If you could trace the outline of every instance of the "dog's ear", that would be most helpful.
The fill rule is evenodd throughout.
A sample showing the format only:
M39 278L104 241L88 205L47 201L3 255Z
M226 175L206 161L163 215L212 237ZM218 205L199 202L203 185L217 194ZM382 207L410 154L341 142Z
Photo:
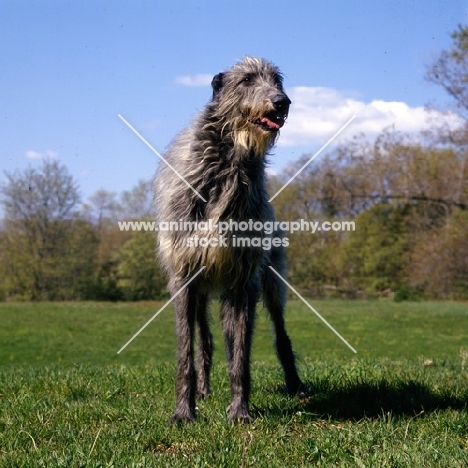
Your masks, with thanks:
M221 89L223 85L223 83L224 73L219 73L213 77L211 84L213 91L213 97L214 99Z

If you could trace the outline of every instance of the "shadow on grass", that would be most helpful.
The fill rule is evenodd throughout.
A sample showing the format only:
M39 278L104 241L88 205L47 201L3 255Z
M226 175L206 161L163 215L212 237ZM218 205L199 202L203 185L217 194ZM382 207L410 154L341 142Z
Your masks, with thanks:
M416 381L391 383L384 381L380 382L348 384L348 387L329 387L325 381L315 385L308 383L310 397L297 403L294 408L284 408L274 407L263 411L257 408L264 416L272 415L291 415L299 411L305 411L311 418L320 417L331 417L335 419L356 421L364 417L373 418L381 417L383 413L390 413L396 416L415 416L422 412L427 413L439 410L451 409L468 411L468 389L460 396L451 395L450 388L437 394L427 386Z

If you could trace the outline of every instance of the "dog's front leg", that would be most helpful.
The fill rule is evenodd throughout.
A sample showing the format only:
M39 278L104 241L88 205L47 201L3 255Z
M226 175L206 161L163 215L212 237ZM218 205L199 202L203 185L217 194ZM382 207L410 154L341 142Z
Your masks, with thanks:
M178 295L174 302L176 324L177 346L176 400L176 409L174 414L169 421L172 423L183 422L187 423L192 421L196 418L195 409L196 375L194 363L194 345L195 305L193 288L189 286ZM179 285L174 285L171 289L171 293L173 294L180 289Z
M227 356L229 364L229 373L231 389L231 404L227 407L228 419L230 420L248 423L253 421L248 408L250 389L250 354L255 314L256 297L252 291L244 291L237 293L233 292L226 297L223 301L222 310L222 316L223 328L226 345Z

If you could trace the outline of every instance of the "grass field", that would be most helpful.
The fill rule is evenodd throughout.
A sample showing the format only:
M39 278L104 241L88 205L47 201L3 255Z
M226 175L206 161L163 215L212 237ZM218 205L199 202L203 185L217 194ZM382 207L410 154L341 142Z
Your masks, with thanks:
M229 402L229 390L222 342L216 312L213 322L216 346L212 397L200 403L199 421L186 427L170 426L166 423L174 408L174 383L175 343L172 311L168 308L119 355L118 351L163 303L76 303L0 304L0 467L284 467L322 466L393 467L468 467L468 358L465 366L459 349L468 350L468 305L461 303L417 303L321 301L312 300L312 304L359 352L355 355L300 302L290 302L287 314L288 327L297 354L301 374L311 389L311 397L301 402L282 394L282 377L273 352L270 327L263 312L259 311L252 358L253 390L251 399L252 413L256 419L252 425L240 426L227 422L224 409Z

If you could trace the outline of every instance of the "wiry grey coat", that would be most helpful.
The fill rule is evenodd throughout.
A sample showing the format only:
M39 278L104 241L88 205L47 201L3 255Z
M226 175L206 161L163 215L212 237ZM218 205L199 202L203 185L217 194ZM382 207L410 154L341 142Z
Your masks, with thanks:
M286 273L283 247L266 248L249 246L237 247L232 245L238 236L251 238L281 237L280 232L269 235L256 231L224 232L225 245L216 245L220 235L216 228L209 231L192 228L188 230L164 230L159 232L159 257L169 276L169 289L174 298L178 344L178 363L176 385L177 406L171 421L189 422L195 418L195 395L207 396L209 392L209 376L213 349L207 310L210 293L218 293L221 300L221 316L230 376L232 399L227 411L230 419L247 422L251 420L248 408L250 385L249 359L256 305L261 292L275 328L277 352L285 373L287 392L305 396L307 390L298 377L290 341L285 330L283 316L286 294L284 283L267 267L271 266L282 275ZM283 89L281 74L275 66L262 59L247 57L226 71L217 75L212 80L213 98L194 120L172 143L164 156L167 164L161 163L154 183L156 208L159 223L211 220L214 226L221 221L274 221L273 209L268 201L265 177L265 156L272 147L287 116L290 102ZM195 322L199 330L197 369L197 377L194 362L194 336ZM197 237L212 241L210 246L202 247L192 241ZM180 292L184 286L203 266L203 271Z

